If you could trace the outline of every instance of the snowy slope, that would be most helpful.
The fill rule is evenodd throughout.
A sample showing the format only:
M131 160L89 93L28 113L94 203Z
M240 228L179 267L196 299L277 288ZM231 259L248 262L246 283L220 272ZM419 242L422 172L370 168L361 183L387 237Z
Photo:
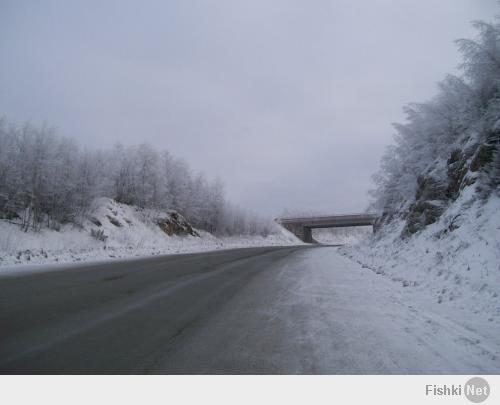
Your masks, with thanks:
M302 244L293 234L277 227L274 234L264 237L252 235L222 238L218 238L207 232L193 229L193 234L189 234L189 224L179 214L135 207L118 203L110 198L99 198L94 204L92 210L80 226L69 224L63 225L59 231L44 228L39 232L23 232L15 222L0 219L0 266L23 264L53 263L58 262L65 263L116 258L121 258L176 253L204 251L236 247L253 246L288 245ZM169 219L172 214L178 218L178 223L188 228L178 228L179 234L168 235L158 224L159 220ZM100 239L92 236L92 231L96 235L101 235Z
M327 372L373 374L383 373L410 374L442 374L498 373L500 369L500 338L498 318L492 321L465 308L429 300L427 294L413 287L407 287L336 254L338 248L323 248L304 251L305 260L297 266L296 274L283 281L293 293L280 300L281 312L286 314L287 302L290 309L300 314L303 306L311 306L300 323L295 322L290 335L305 334L297 338L301 346L312 340L317 351L311 358L318 362ZM299 271L306 266L307 271ZM332 292L325 294L325 290Z
M413 103L405 107L406 122L393 125L396 132L394 145L389 147L382 160L379 172L374 176L375 188L371 193L373 198L371 209L379 214L374 238L355 247L341 249L345 254L382 276L386 276L407 290L426 297L429 303L464 311L493 324L500 336L500 79L500 18L492 24L477 22L473 24L479 34L472 40L458 40L458 46L463 55L462 72L460 76L447 75L439 84L437 94L431 99L422 103Z
M343 254L362 264L376 273L389 278L417 294L427 297L429 302L469 311L479 318L495 323L500 335L500 198L494 196L485 202L475 198L475 187L471 186L449 207L436 223L429 225L423 230L406 239L400 237L401 230L405 225L404 221L396 221L382 229L378 235L357 245L340 248Z

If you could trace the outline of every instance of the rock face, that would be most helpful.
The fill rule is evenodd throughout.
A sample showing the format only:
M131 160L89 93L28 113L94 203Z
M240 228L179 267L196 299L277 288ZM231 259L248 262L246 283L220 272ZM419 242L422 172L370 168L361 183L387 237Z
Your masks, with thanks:
M476 182L478 175L488 170L500 146L500 132L496 131L488 136L485 142L473 144L463 149L456 149L452 151L446 163L446 173L445 180L439 180L429 174L419 176L417 180L417 187L415 195L415 201L410 207L406 215L406 224L402 232L402 237L407 237L421 230L426 226L437 221L445 210L449 203L457 199L462 189Z
M447 199L447 185L431 176L426 176L420 175L417 180L416 201L410 206L407 218L406 225L401 234L406 237L419 231L429 224L436 222L445 209L445 203Z
M487 142L480 145L477 150L471 162L470 167L471 172L475 172L480 170L487 166L488 164L492 162L495 150L496 150L496 145L489 142Z
M450 157L447 162L447 173L449 180L447 191L447 197L451 199L456 199L458 196L463 182L468 170L467 162L468 158L460 149L457 149L452 152Z
M186 219L175 211L170 211L165 217L157 218L157 223L163 232L170 236L174 235L183 236L191 235L192 236L200 236L192 227Z
M446 193L446 184L436 179L431 176L426 176L420 175L417 180L417 188L415 197L417 201L438 200L444 200L447 198Z
M438 219L444 211L446 202L438 200L431 200L427 201L418 201L411 206L407 219L406 225L403 231L403 236L408 236L422 230L424 227L437 221Z

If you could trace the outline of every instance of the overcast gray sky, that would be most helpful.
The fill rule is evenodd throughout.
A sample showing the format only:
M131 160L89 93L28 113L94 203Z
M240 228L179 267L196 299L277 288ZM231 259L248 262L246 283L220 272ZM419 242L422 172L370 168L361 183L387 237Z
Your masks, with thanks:
M479 19L491 20L500 9L495 0L364 0L296 1L290 0L54 1L0 0L0 113L11 121L55 124L63 134L79 138L84 145L108 147L119 141L125 144L150 143L187 160L193 168L224 179L230 200L265 215L279 214L284 209L330 212L352 212L366 208L371 174L376 171L385 146L392 141L391 122L403 120L401 109L405 103L430 98L443 74L454 71L460 60L453 39L473 36L469 21Z

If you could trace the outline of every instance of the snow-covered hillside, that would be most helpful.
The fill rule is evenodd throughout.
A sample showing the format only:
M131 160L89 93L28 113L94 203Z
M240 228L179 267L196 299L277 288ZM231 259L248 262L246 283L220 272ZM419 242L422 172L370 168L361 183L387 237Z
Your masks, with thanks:
M146 209L119 203L109 198L99 198L94 203L89 213L80 226L69 224L62 225L58 231L44 227L38 232L24 232L15 220L0 220L0 267L17 264L38 263L71 262L188 252L193 252L247 246L291 245L302 243L295 236L280 227L276 227L273 233L266 237L255 235L248 235L218 238L205 231L193 229L186 219L174 211L165 212L160 210Z
M465 309L491 322L500 323L500 198L492 198L485 204L474 199L473 192L469 190L447 210L439 220L409 238L401 238L400 234L406 223L402 220L392 222L378 235L359 244L340 248L342 253L378 274L389 278L409 290L428 297L429 302Z
M389 277L411 291L427 295L429 302L454 307L461 311L468 311L489 322L494 322L500 334L500 236L500 21L493 25L482 23L475 24L480 34L476 41L464 40L458 41L464 56L463 77L448 76L440 85L438 95L428 102L407 106L407 123L395 125L397 133L395 145L390 147L383 159L380 171L375 177L377 188L373 191L374 201L372 207L380 215L373 238L357 246L341 249L343 253L380 275Z

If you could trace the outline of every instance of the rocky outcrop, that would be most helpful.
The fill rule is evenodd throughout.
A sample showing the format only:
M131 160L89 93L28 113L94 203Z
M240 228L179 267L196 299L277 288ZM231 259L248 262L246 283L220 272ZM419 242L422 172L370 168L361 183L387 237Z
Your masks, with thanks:
M440 181L429 175L426 176L420 175L417 180L417 188L415 197L416 201L410 207L406 219L406 224L402 232L403 237L409 236L423 229L424 227L437 221L443 212L445 208L448 197L447 192L447 184Z
M417 179L417 188L415 197L417 201L438 200L444 200L447 198L446 191L446 184L428 175L428 176L421 175Z
M470 166L470 172L476 172L481 170L491 163L493 159L494 153L497 147L494 143L486 142L478 147L476 152L473 157Z
M156 240L163 233L165 238L175 235L180 236L200 236L198 232L194 229L187 219L177 212L173 210L164 211L155 209L143 208L116 202L115 200L108 198L99 198L94 201L92 209L87 215L84 223L84 227L94 239L111 244L124 241L132 245L136 244L143 245L145 240ZM158 236L158 228L162 231Z
M437 221L444 211L445 207L444 201L436 200L430 200L428 201L419 201L415 203L410 207L410 211L407 217L406 224L402 232L402 237L407 237L423 229L424 227Z
M448 199L456 199L458 196L462 187L465 177L468 172L468 164L467 166L468 157L459 149L457 149L452 152L450 157L447 162L447 173L449 181L448 186L446 192Z
M192 236L201 236L193 228L187 220L182 216L175 211L171 211L165 216L157 219L157 223L163 232L170 236L174 235L183 236L191 235Z
M452 151L446 163L446 175L445 180L439 180L429 174L419 176L417 180L417 187L415 195L415 201L410 207L406 215L406 224L402 232L402 237L407 237L421 230L426 226L435 222L439 219L449 203L456 200L464 188L473 184L477 181L479 174L488 170L500 145L500 131L495 131L490 134L483 143L474 143L462 149L457 148Z

